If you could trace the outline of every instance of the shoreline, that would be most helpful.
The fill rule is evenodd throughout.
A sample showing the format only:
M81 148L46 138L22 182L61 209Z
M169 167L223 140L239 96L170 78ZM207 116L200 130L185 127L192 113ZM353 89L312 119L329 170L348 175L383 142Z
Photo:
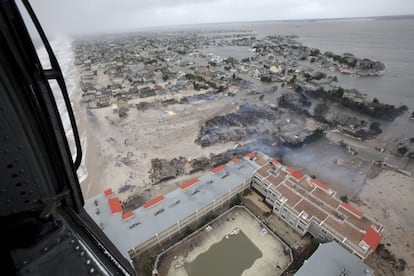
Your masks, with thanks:
M77 88L76 95L73 106L78 119L77 124L79 132L85 135L80 139L85 138L87 147L82 148L83 154L81 166L84 166L87 175L84 179L79 181L84 198L87 199L103 191L105 187L101 187L99 176L99 172L102 168L101 158L99 158L100 154L100 144L91 130L90 125L88 122L86 107L80 102L81 98L80 92L81 94L80 88Z

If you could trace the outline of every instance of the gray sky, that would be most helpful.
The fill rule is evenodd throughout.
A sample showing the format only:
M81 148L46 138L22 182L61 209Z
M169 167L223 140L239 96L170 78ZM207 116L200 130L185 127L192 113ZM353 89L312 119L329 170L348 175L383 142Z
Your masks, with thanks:
M140 28L155 26L218 22L297 19L320 18L353 17L405 14L414 14L414 0L176 0L172 1L168 0L32 0L31 2L44 28L49 35L66 34L81 34L136 30Z

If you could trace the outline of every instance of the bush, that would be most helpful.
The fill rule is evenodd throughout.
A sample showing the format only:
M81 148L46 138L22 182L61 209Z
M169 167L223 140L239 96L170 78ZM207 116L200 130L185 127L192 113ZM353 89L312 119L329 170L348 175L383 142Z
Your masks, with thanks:
M315 48L316 49L311 49L310 54L312 56L318 56L320 54L320 50Z
M261 79L262 82L270 83L272 81L271 77L266 76L262 76Z
M400 155L403 156L408 152L408 149L404 146L399 148L397 149L399 150L397 150Z

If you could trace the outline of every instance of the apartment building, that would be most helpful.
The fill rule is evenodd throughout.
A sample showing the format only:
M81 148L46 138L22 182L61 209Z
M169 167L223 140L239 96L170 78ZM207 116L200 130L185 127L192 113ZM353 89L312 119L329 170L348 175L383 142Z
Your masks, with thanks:
M260 166L246 158L234 158L229 162L214 168L205 174L181 184L174 190L166 194L158 196L148 201L135 210L124 211L119 199L113 191L109 189L87 200L85 204L86 210L126 258L132 258L153 247L157 246L161 247L164 242L173 240L175 235L185 233L187 226L201 223L206 216L228 205L237 195L241 195L245 189L250 187L250 179L254 172Z
M248 153L244 158L235 158L226 164L217 167L198 178L192 179L180 185L170 193L153 198L137 209L126 212L122 209L119 199L110 189L87 200L85 204L85 208L91 216L110 238L124 256L132 258L155 246L160 246L165 240L172 240L175 235L184 233L186 227L194 223L200 223L205 216L223 207L247 188L252 187L259 192L273 209L273 213L285 221L296 231L302 235L309 233L322 241L336 241L349 251L362 259L366 258L378 245L381 239L382 225L369 218L350 204L343 202L336 197L336 192L319 181L308 176L299 171L284 166L279 162L260 152Z
M253 175L251 182L252 187L260 193L272 208L274 213L288 224L297 232L302 235L309 233L323 242L335 240L350 252L363 259L376 249L381 239L382 225L365 215L361 211L349 204L338 199L334 190L317 180L294 169L284 166L278 161L270 158L261 152L248 154L248 159L261 166Z

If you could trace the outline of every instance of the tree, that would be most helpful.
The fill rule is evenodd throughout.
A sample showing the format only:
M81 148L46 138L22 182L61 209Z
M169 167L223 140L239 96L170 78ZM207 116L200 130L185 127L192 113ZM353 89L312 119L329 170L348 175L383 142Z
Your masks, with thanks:
M310 54L312 56L318 56L320 54L320 50L315 48L313 49L311 49Z
M199 91L200 89L200 85L194 81L193 82L193 86L194 90L195 90Z
M372 122L370 125L369 129L375 133L377 134L382 133L382 131L380 127L380 123L378 122Z
M379 100L376 98L374 98L372 102L375 104L379 104Z
M314 115L317 116L325 116L326 114L329 110L329 106L325 103L319 103L315 106L314 111Z
M408 152L408 149L404 146L399 148L397 149L399 150L397 150L400 155L403 156Z
M263 82L271 83L270 82L272 81L271 77L266 76L262 76L260 80Z
M217 66L217 63L213 61L209 61L208 64L209 66L213 66L213 67Z

